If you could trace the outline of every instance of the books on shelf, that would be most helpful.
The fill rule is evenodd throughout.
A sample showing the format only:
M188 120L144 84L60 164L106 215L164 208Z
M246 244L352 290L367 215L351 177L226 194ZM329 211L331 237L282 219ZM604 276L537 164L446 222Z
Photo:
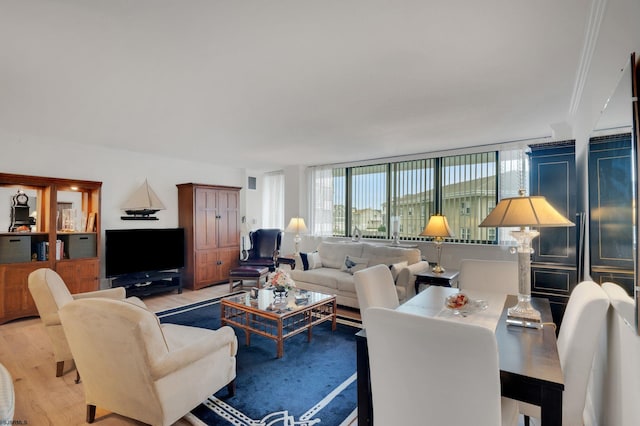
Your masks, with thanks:
M63 259L64 247L64 242L61 240L56 240L56 260L61 260Z
M36 248L36 261L45 261L49 259L50 250L48 241L42 241L37 243ZM58 239L56 241L55 256L55 260L62 260L64 257L64 241Z
M42 241L38 243L37 242L36 251L36 257L38 261L43 261L48 260L49 244L48 242Z

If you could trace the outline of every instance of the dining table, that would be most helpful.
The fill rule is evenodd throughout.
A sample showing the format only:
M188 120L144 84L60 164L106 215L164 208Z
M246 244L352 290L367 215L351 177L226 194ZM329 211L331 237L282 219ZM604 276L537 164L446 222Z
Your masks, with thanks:
M501 396L536 405L541 407L541 421L543 425L562 425L562 402L564 387L564 379L557 349L556 332L551 313L549 300L545 298L531 298L532 305L541 312L541 328L531 328L507 323L507 309L517 303L517 296L471 289L463 291L469 299L468 308L453 310L444 305L448 296L458 293L461 289L437 286L430 286L395 309L402 312L479 325L491 329L495 332L499 354ZM357 379L358 425L373 425L373 412L366 328L356 333L357 357ZM425 353L429 343L425 341ZM424 362L429 362L426 354Z

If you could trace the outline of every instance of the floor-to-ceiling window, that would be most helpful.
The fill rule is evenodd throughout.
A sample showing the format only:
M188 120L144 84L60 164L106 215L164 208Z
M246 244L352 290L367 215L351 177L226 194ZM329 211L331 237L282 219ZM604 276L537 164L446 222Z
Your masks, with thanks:
M327 166L311 168L310 177L310 219L312 231L315 235L352 236L357 228L361 235L368 238L392 238L395 230L403 241L420 239L419 235L431 216L436 213L445 214L454 234L452 241L475 243L495 243L509 239L508 230L499 232L494 228L478 228L479 224L495 206L500 198L517 195L519 188L527 189L528 175L524 148L513 148L371 164L348 166Z

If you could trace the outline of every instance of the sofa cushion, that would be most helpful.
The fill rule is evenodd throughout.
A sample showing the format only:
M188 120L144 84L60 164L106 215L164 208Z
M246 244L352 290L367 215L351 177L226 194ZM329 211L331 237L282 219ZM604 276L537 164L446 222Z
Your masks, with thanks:
M319 244L317 251L318 251L320 255L322 264L325 267L340 270L344 262L345 256L358 257L362 257L363 243L341 243L323 242Z
M383 258L381 259L386 259L387 265L393 264L406 259L409 265L419 262L421 259L421 251L417 248L410 248L392 247L381 245L365 244L361 256L370 259L370 266L373 266L374 259ZM396 261L391 261L395 259L399 259Z
M352 276L338 269L322 267L317 269L304 271L296 269L290 271L291 278L295 281L300 281L322 286L332 290L337 290L338 287L337 280L347 277L353 280Z
M346 255L344 261L340 271L349 272L352 276L356 272L363 269L367 268L368 264L368 259L364 258L360 258Z
M356 294L355 284L355 280L353 275L347 274L343 272L341 276L336 279L337 287L338 292L342 294L349 293Z

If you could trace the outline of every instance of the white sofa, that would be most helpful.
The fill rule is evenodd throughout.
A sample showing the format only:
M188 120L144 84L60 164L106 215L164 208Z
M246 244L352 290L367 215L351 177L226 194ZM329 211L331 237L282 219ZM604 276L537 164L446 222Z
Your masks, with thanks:
M401 302L415 295L414 285L415 279L415 273L423 271L429 267L428 262L421 259L421 251L417 248L404 248L385 245L359 242L335 242L321 241L317 247L317 251L321 264L313 265L305 271L299 256L297 260L295 269L291 271L291 275L298 288L313 291L336 294L338 304L349 307L358 308L358 303L353 274L357 270L367 267L382 264L389 266L395 265L392 271L394 275L398 296ZM346 269L345 260L348 255L350 259L355 259L359 264L351 270Z

